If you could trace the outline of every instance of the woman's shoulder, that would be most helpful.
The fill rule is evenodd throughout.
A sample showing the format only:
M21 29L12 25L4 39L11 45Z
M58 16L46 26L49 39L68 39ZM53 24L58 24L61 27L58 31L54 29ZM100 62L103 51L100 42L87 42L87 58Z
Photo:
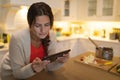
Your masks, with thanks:
M21 37L22 35L22 37L30 34L29 29L30 28L24 28L26 29L18 30L12 34L12 36L19 37Z
M11 39L14 39L19 41L22 40L22 41L27 40L31 37L30 36L29 28L24 28L26 29L19 30L14 33L11 35Z

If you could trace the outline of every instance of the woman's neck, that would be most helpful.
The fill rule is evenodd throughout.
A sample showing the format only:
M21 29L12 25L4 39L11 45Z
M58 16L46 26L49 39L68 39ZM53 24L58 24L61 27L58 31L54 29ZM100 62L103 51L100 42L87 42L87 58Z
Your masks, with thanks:
M32 45L36 47L36 48L40 47L40 46L42 43L42 41L33 35L31 35L31 41Z
M39 40L40 41L32 40L31 40L32 45L36 47L36 48L41 47L39 46L43 43Z

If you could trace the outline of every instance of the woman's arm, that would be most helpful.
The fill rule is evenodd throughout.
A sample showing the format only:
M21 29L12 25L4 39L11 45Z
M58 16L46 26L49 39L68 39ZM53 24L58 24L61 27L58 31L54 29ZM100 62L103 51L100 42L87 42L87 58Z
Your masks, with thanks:
M18 79L24 79L34 75L35 74L32 69L31 66L32 64L31 63L27 64L26 61L26 56L25 52L23 48L24 48L22 41L19 37L19 35L17 36L12 36L10 42L9 50L9 54L10 58L11 66L13 73L14 77Z

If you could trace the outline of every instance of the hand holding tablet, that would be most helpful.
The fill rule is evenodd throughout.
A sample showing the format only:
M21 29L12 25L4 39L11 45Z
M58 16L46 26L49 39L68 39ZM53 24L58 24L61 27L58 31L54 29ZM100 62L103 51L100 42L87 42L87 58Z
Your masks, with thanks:
M65 50L61 52L55 53L55 54L44 57L42 60L50 60L51 62L55 61L58 57L62 57L64 55L62 54L67 54L72 50L69 49L67 50Z

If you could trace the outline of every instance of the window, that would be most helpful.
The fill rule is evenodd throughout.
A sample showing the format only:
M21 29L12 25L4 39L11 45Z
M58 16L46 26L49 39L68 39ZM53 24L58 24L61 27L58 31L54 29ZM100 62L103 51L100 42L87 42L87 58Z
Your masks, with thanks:
M102 15L105 16L112 16L113 14L113 0L103 0L103 4Z
M64 9L64 16L69 16L70 12L69 14L70 11L69 6L70 8L70 4L69 0L65 0Z
M88 16L92 16L96 15L97 7L97 0L89 0L88 3Z

